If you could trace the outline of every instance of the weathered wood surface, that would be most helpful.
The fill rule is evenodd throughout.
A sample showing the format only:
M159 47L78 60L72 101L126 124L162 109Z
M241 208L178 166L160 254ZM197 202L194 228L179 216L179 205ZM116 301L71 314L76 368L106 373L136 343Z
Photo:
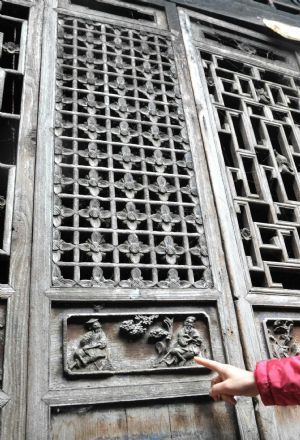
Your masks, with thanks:
M167 15L173 43L184 112L196 173L196 184L202 209L209 258L211 265L214 288L208 285L202 289L176 289L138 288L134 289L110 288L111 294L106 289L86 287L66 287L57 274L55 280L60 287L51 288L50 264L51 238L53 143L53 125L54 97L55 80L56 2L49 0L46 4L44 30L40 111L38 137L36 200L33 254L32 285L32 301L30 333L28 420L28 436L34 439L38 432L39 440L46 439L50 428L49 409L52 408L52 423L56 430L52 438L67 438L67 426L81 433L83 439L90 428L98 437L97 416L91 416L88 428L82 426L82 431L78 430L76 420L81 417L76 404L92 405L117 401L154 400L149 406L149 410L133 409L127 414L127 426L122 421L119 438L149 438L152 434L162 438L172 435L176 438L209 438L219 434L223 420L229 431L222 429L225 438L258 439L251 399L240 399L235 414L225 404L215 405L203 399L194 403L170 404L171 410L161 409L159 419L155 415L164 399L195 395L208 395L210 374L180 375L171 369L164 374L149 372L138 375L126 374L122 377L115 375L101 379L84 377L74 381L63 372L62 345L62 327L66 313L87 313L95 312L94 306L105 312L115 314L129 307L137 313L154 312L158 314L185 311L196 316L202 310L211 310L208 315L213 357L221 361L227 361L243 366L242 352L239 343L238 329L228 280L218 224L211 189L207 184L209 180L203 147L199 145L200 133L195 111L185 53L175 7L168 6ZM64 12L76 20L95 20L112 26L121 25L119 17L113 17L73 6ZM73 147L77 149L77 126L79 117L76 100L77 74L75 69L72 80ZM81 254L76 250L74 254L77 261L71 265L70 278L79 286L81 267L88 266L87 259L78 260ZM142 30L158 35L169 36L165 30L147 23ZM59 421L57 408L64 406L73 414ZM76 59L78 28L73 25L73 55ZM140 33L141 25L133 21L129 21L131 28ZM134 358L139 352L127 346L128 354ZM113 420L125 417L123 412L118 410ZM79 244L79 232L75 231L75 247ZM142 421L142 414L147 414L153 421ZM103 91L108 95L112 93L105 82ZM136 119L137 126L141 127L143 120L140 115ZM119 261L114 261L113 266L117 274L119 269ZM168 110L169 101L164 97L164 111ZM110 425L109 419L107 425L100 428L109 433ZM135 99L142 100L138 93L133 91ZM161 71L159 81L166 84ZM93 409L85 414L87 421ZM133 78L133 83L137 88L137 78ZM78 168L78 162L73 162L74 169ZM155 425L154 421L160 421L161 427ZM65 267L61 261L57 259L60 267ZM110 174L115 166L111 162ZM104 269L110 263L103 262ZM143 164L145 173L150 172ZM110 122L105 125L110 131ZM176 176L177 186L181 183ZM38 276L43 270L43 277ZM109 145L111 155L113 148ZM109 121L110 114L106 113Z
M235 428L234 415L233 409L228 407L223 403L212 403L201 399L193 401L181 402L173 402L161 404L153 402L150 406L144 404L113 407L94 407L64 408L53 408L51 416L51 440L91 440L97 438L113 440L155 439L166 440L172 439L191 440L208 440L215 438L226 440L238 438L238 433Z
M252 280L247 272L248 261L245 260L245 256L240 237L241 232L234 213L236 207L231 192L228 176L220 146L218 131L224 128L218 124L216 114L206 84L210 78L206 78L198 51L218 53L222 57L234 58L239 61L246 60L246 54L242 53L235 57L235 50L230 50L220 43L206 42L204 36L200 38L196 35L196 41L192 42L192 28L187 16L190 15L194 21L193 27L201 24L201 16L196 13L187 13L181 10L180 15L195 95L204 144L221 228L224 239L226 257L235 300L236 311L245 358L248 368L254 368L256 361L274 355L264 348L268 334L261 334L262 323L257 327L257 316L262 309L268 319L280 318L279 309L286 310L285 317L292 320L297 325L295 318L298 314L292 312L293 307L299 304L297 282L288 289L271 282L266 286L252 288ZM261 437L267 439L280 438L293 438L299 434L293 433L295 416L291 409L291 424L288 428L288 419L283 423L283 413L281 409L265 408L258 399L255 409ZM297 75L295 71L285 67L281 64L276 66L278 72L282 72L283 77L287 75ZM291 51L291 57L286 59L286 65L298 70L294 62L293 45L285 48ZM269 69L274 68L267 58L264 62L261 58L256 62L259 67ZM264 181L263 173L258 175L255 185L259 180ZM266 196L267 203L273 204L272 197ZM247 140L249 132L245 129L243 134ZM248 63L254 63L253 58L248 57ZM277 267L286 265L279 262ZM296 268L299 262L294 261ZM270 218L264 223L271 222ZM227 68L230 72L230 64ZM252 145L249 137L249 145ZM210 87L213 81L212 77Z
M12 1L6 5L12 13L14 5L30 6L28 28L24 22L18 68L24 75L24 80L12 223L6 219L5 250L8 254L11 234L10 276L9 285L0 285L0 326L5 320L5 339L2 388L0 392L1 438L38 440L151 439L276 439L297 440L299 409L265 409L260 402L254 405L251 399L239 399L235 409L221 402L213 403L208 395L212 374L204 369L176 364L155 370L150 361L155 359L155 349L143 338L138 343L122 342L118 329L122 320L133 319L137 315L158 314L157 326L167 316L175 319L172 348L187 316L198 318L193 328L206 343L206 355L220 361L253 368L257 360L272 355L274 348L268 334L276 319L293 320L293 342L299 339L299 292L291 292L278 286L253 288L239 236L237 223L217 131L214 112L207 88L207 79L199 64L198 47L217 52L221 57L232 56L246 64L252 61L248 54L222 47L220 41L205 43L201 35L192 36L202 19L210 26L223 23L188 10L177 11L177 5L192 6L202 12L217 13L221 18L232 17L262 28L261 13L270 18L285 17L290 24L296 23L296 18L255 2L172 0L142 0L139 4L109 0L104 4L73 4L67 0ZM116 205L126 202L126 197L112 185L125 174L113 156L122 152L120 144L127 144L141 156L141 170L128 168L144 184L146 196L134 200L141 208L145 204L147 230L137 229L143 238L151 232L149 255L145 264L133 258L128 265L125 255L115 249L111 260L91 260L89 242L81 243L80 236L97 229L114 236L113 245L117 247L129 232L116 216ZM72 143L73 162L61 164L56 156L56 166L61 170L71 170L74 191L62 188L55 192L61 199L73 197L74 223L53 224L70 241L72 258L61 258L64 245L56 235L59 248L54 248L55 264L61 268L67 281L56 272L51 278L54 149L54 129L67 147ZM112 375L98 374L101 362L92 367L80 364L80 377L73 378L65 358L71 344L69 358L86 334L84 318L97 316L103 318L105 335L112 346L114 363L125 353L121 370ZM90 137L102 148L107 147L108 167L85 163L78 158L77 147L89 141L77 129L89 117L78 103L89 92L105 108L104 112L90 102L86 107L105 127L107 138ZM88 198L97 198L112 207L113 220L110 229L82 219L78 213ZM55 90L61 86L60 72L55 79L57 39L66 48L62 74L70 83L64 88L62 105L57 96L56 111L73 124L72 133L58 134L61 120L55 123ZM91 47L96 60L104 63L92 68L104 77L103 89L84 88L78 77L90 69L79 60ZM181 217L179 225L168 231L150 226L153 205L176 208ZM118 75L130 81L128 97L132 107L126 117L110 111L108 104L119 97L114 81ZM110 198L79 189L86 176L94 167L101 176L108 176ZM159 173L173 180L177 199L161 199L149 192L149 182L154 182ZM280 46L277 72L288 77L299 71L293 52L294 46ZM155 251L164 235L170 235L175 245L181 236L185 257L180 252L172 264ZM197 234L185 219L187 206L194 208L195 203L201 206L203 222L198 219L197 230L204 241L192 254L193 239ZM171 170L160 172L146 164L150 150L165 152L174 162ZM116 142L113 131L124 118L138 131L138 141L125 139ZM89 276L92 267L110 268L115 277L112 281ZM119 51L127 63L131 63L132 73L114 67L114 50ZM57 35L57 12L74 20L65 22L66 40ZM289 259L289 271L298 266L298 253L287 245L285 258ZM257 40L262 54L270 38L252 31L248 36ZM140 94L150 77L153 81L155 98ZM89 31L94 35L100 30L104 50L94 48ZM153 146L144 139L144 132L157 125L161 132L154 131ZM261 58L255 60L255 69L272 68L272 62ZM148 32L152 39L149 47L136 44L140 34L144 39ZM142 110L151 100L161 111L159 118L151 106L149 112ZM173 41L174 55L162 49L169 37ZM179 278L167 279L167 269L178 268ZM12 212L12 185L8 194L7 219ZM0 368L2 360L4 331L0 329ZM280 233L282 249L288 226L283 226ZM140 267L134 280L129 278L131 267ZM289 147L296 149L299 136L295 135ZM274 114L275 125L288 123ZM182 113L173 113L182 98ZM174 92L172 81L176 83L176 73L180 90ZM146 60L151 63L144 72L140 65ZM240 29L235 25L228 25L232 34ZM113 42L112 32L121 36L122 48L117 37ZM157 140L164 133L169 145ZM266 180L260 170L256 182ZM181 194L183 183L191 182L188 188ZM68 314L76 317L70 324L66 321ZM129 29L129 34L119 34L123 27ZM184 155L190 148L193 159ZM203 264L195 264L197 254ZM196 180L190 181L194 168ZM108 281L110 288L100 287ZM81 30L86 22L88 31ZM189 275L181 278L182 270ZM190 190L192 202L186 196ZM250 136L247 129L242 136ZM157 86L162 92L158 97ZM174 106L172 115L169 106Z
M10 254L10 275L9 284L11 288L0 287L0 297L7 298L7 315L5 329L5 351L3 371L4 371L2 389L7 395L8 402L1 411L1 439L25 439L27 375L28 331L30 274L31 270L30 264L31 260L32 228L34 176L36 141L35 135L37 127L38 91L40 67L40 60L43 2L41 1L33 5L29 13L29 28L24 30L20 51L22 52L19 62L19 70L24 73L20 124L19 129L19 143L18 147L12 227L12 236ZM18 1L17 4L29 6L26 2Z

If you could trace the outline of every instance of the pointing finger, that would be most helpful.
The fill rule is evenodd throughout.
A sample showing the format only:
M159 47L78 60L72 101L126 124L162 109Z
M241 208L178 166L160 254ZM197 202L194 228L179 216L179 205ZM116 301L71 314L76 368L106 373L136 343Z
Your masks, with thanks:
M218 373L222 373L224 370L224 364L208 359L200 357L194 357L194 359L193 360L198 364L210 369Z

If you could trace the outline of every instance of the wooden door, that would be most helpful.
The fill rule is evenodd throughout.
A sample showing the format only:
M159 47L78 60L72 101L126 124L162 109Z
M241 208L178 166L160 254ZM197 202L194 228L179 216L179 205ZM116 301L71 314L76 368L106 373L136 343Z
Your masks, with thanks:
M37 109L40 59L40 43L42 6L24 1L0 2L0 180L0 401L1 439L24 439L25 435L28 335L29 295L32 229L35 151L36 147Z
M153 1L157 6L147 7L114 0L101 2L77 0L45 2L35 198L29 362L27 438L32 439L190 439L258 439L258 434L251 399L240 399L235 409L222 402L215 403L207 396L212 373L194 365L191 358L196 354L244 366L234 306L228 279L214 204L180 29L175 5Z
M299 276L300 272L299 247L299 101L299 47L275 37L247 29L244 21L239 26L181 10L180 15L201 127L225 248L226 255L247 366L253 369L257 360L269 357L286 357L300 353L299 326ZM264 408L257 402L257 418L263 438L274 439L299 439L299 411L298 407L269 409Z

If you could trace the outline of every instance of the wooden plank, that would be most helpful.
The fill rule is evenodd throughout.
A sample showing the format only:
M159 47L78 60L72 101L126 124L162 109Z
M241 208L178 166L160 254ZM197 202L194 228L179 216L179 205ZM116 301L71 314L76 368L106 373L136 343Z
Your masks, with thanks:
M26 432L27 437L33 439L38 436L40 440L46 440L48 436L49 410L40 397L48 391L48 377L49 355L48 351L49 299L42 293L49 287L51 274L50 263L50 253L52 234L50 226L51 222L52 185L53 173L52 163L53 153L53 121L49 114L49 109L53 109L54 87L55 46L53 43L56 39L56 13L52 8L56 2L41 2L45 7L44 11L43 44L43 54L41 64L41 89L38 125L37 150L37 165L35 177L36 181L34 198L35 204L33 234L32 274L31 283L31 303L29 336L30 342L28 365L29 370L27 404L27 423ZM45 182L50 183L45 186Z
M99 390L99 387L91 387L85 392L81 389L66 389L49 391L43 398L43 402L50 406L62 406L67 402L71 405L106 403L128 402L153 400L160 401L168 399L173 399L186 397L205 396L207 397L211 379L207 378L196 381L184 380L176 382L165 381L165 383L152 383L140 385L135 385L129 381L127 385L113 386L106 386Z
M234 409L223 402L215 403L207 399L200 400L192 402L179 402L169 406L169 412L171 431L171 438L177 440L181 439L198 440L210 440L214 438L222 440L228 440L240 437L239 436L235 419Z
M29 21L27 54L25 62L25 69L22 104L22 115L20 123L19 140L19 147L18 151L14 201L13 230L11 246L10 283L14 290L10 299L7 314L3 386L3 390L9 397L9 402L2 408L1 423L1 438L6 439L13 438L17 440L24 439L25 427L27 379L27 358L29 299L30 265L32 234L33 195L35 156L35 134L37 123L37 113L40 60L42 1L30 10Z
M167 440L171 438L170 425L168 406L166 405L155 404L148 407L142 407L126 408L126 417L128 433L128 438L142 438L148 439L156 438L162 440Z
M15 166L10 167L8 172L7 187L7 191L5 211L5 226L3 240L3 250L10 254L11 248L12 223L13 213L14 194L15 186L15 178L16 170Z
M90 407L71 407L63 410L59 408L54 408L52 412L51 422L51 430L48 436L53 440L90 440L98 438L104 440L128 440L127 429L126 410L122 408L95 408L92 412Z
M254 306L264 306L265 308L273 306L276 307L281 307L284 309L288 309L296 307L299 307L299 296L275 295L254 294L250 293L246 298L248 302Z
M85 299L88 301L92 301L105 302L109 299L109 302L126 302L134 300L138 303L147 300L147 302L152 302L159 301L162 303L167 303L171 301L175 303L179 303L185 301L196 303L209 302L213 302L217 300L221 293L215 289L198 289L188 290L183 289L179 290L176 289L160 290L151 291L150 289L108 289L94 288L87 293L85 290L78 288L70 288L66 291L58 288L50 288L52 289L47 289L45 293L50 300L57 301L63 301L67 300L72 301L81 301Z

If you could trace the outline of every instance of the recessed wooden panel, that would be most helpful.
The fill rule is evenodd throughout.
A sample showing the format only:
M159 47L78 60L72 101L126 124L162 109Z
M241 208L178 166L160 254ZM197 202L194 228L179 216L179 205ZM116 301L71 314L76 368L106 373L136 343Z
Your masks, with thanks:
M265 320L264 324L265 334L267 342L269 353L271 357L282 358L296 355L300 355L300 319L295 320L290 318L284 318L282 319L271 320L269 319Z
M222 440L230 440L240 438L235 428L235 417L233 409L223 402L215 403L205 399L196 401L191 400L175 402L147 404L143 403L132 405L110 407L106 406L64 407L53 408L51 412L51 440L93 440L97 439L106 440L167 440L171 439L192 440L210 440L214 438Z
M211 357L211 347L208 318L204 312L191 315L180 313L157 313L121 314L117 313L89 314L71 315L64 319L64 372L72 376L126 373L154 371L167 371L172 372L173 368L181 370L198 369L192 358L197 355Z
M274 307L272 308L256 309L255 314L257 327L264 347L265 357L276 358L280 358L300 354L300 309L293 309L285 310L282 308Z
M196 354L215 359L223 359L223 352L218 315L216 308L206 304L197 306L167 307L162 305L154 307L134 307L118 306L117 310L112 307L106 307L99 312L99 305L91 303L91 306L85 303L74 307L55 306L52 310L51 331L51 348L50 365L52 386L78 388L89 384L95 386L118 386L122 384L124 374L128 374L128 383L135 385L151 382L155 384L166 381L186 381L186 373L192 381L207 376L208 370L196 366L192 359Z

